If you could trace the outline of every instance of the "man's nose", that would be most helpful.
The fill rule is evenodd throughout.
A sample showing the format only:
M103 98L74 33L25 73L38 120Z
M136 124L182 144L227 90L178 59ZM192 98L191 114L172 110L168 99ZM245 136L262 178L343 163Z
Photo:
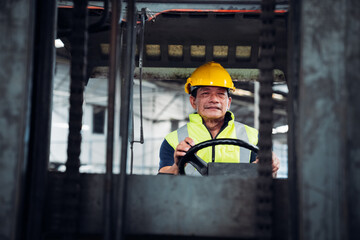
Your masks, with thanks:
M219 100L219 98L217 94L215 93L211 94L210 95L210 101L213 102L218 102Z

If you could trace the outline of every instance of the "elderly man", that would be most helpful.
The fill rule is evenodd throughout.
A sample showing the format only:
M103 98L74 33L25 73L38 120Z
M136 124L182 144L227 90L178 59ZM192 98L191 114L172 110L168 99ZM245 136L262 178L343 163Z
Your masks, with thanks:
M159 173L178 174L179 170L177 164L180 157L184 156L189 149L196 144L208 140L220 138L231 138L243 140L251 144L256 145L258 141L258 132L256 129L235 121L234 114L229 110L231 102L231 98L229 92L235 90L234 85L229 74L220 64L213 62L209 62L197 68L187 80L185 87L185 92L190 94L190 103L196 112L189 115L190 122L177 130L172 132L165 137L160 149L160 164ZM256 154L248 150L241 150L240 147L229 145L219 145L202 149L196 154L206 162L224 162L228 163L251 162L257 163ZM276 174L280 164L277 157L273 154L273 165L272 163L273 174Z

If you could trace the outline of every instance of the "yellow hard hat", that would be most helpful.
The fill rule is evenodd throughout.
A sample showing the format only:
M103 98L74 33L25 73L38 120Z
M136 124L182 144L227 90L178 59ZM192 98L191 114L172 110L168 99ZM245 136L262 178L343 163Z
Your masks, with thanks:
M212 61L202 65L196 69L188 79L185 85L185 92L189 94L191 93L191 87L198 86L215 86L227 88L233 91L235 88L232 80L228 72L218 63Z

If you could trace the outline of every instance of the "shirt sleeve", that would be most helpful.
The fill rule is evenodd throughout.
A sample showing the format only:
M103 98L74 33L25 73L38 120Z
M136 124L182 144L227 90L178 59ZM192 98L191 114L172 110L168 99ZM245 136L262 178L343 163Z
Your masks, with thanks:
M174 163L174 150L168 142L167 142L165 138L160 148L160 152L159 155L160 159L159 168L160 169L163 167L168 166L172 166Z
M255 152L251 151L250 159L250 163L254 162L256 160L257 154Z

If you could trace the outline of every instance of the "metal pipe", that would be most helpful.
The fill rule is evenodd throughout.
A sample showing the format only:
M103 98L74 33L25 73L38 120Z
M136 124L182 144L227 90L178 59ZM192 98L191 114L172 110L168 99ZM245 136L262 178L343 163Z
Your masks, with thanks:
M117 200L118 198L118 202L116 225L116 239L123 239L124 222L126 198L126 177L127 155L129 136L129 127L131 123L131 97L133 90L133 77L135 65L135 55L136 33L136 14L135 1L129 1L127 8L126 42L126 47L124 63L124 79L121 92L121 117L120 130L121 146L120 167L120 171L118 191Z
M140 75L139 79L140 103L140 143L142 144L144 143L143 128L143 118L142 99L142 76L143 60L144 42L145 22L146 9L144 8L142 9L141 20L141 24L140 39L139 58L139 67Z
M104 212L103 216L104 220L104 240L110 240L113 235L113 218L112 214L113 198L113 165L114 143L114 134L115 110L116 88L117 71L119 65L117 60L118 52L118 43L120 31L119 30L119 18L121 7L121 1L113 0L112 3L112 17L111 21L110 44L110 66L108 84L108 109L107 132L106 155L106 168L104 192Z
M132 107L132 128L130 144L131 156L130 175L134 174L133 173L133 147L134 143L138 143L142 144L144 143L143 124L143 114L142 101L143 97L142 92L142 77L143 57L144 41L145 21L146 9L144 8L143 7L141 15L140 36L139 58L139 83L140 103L140 140L135 140L134 133L134 112ZM133 99L133 96L130 97Z

